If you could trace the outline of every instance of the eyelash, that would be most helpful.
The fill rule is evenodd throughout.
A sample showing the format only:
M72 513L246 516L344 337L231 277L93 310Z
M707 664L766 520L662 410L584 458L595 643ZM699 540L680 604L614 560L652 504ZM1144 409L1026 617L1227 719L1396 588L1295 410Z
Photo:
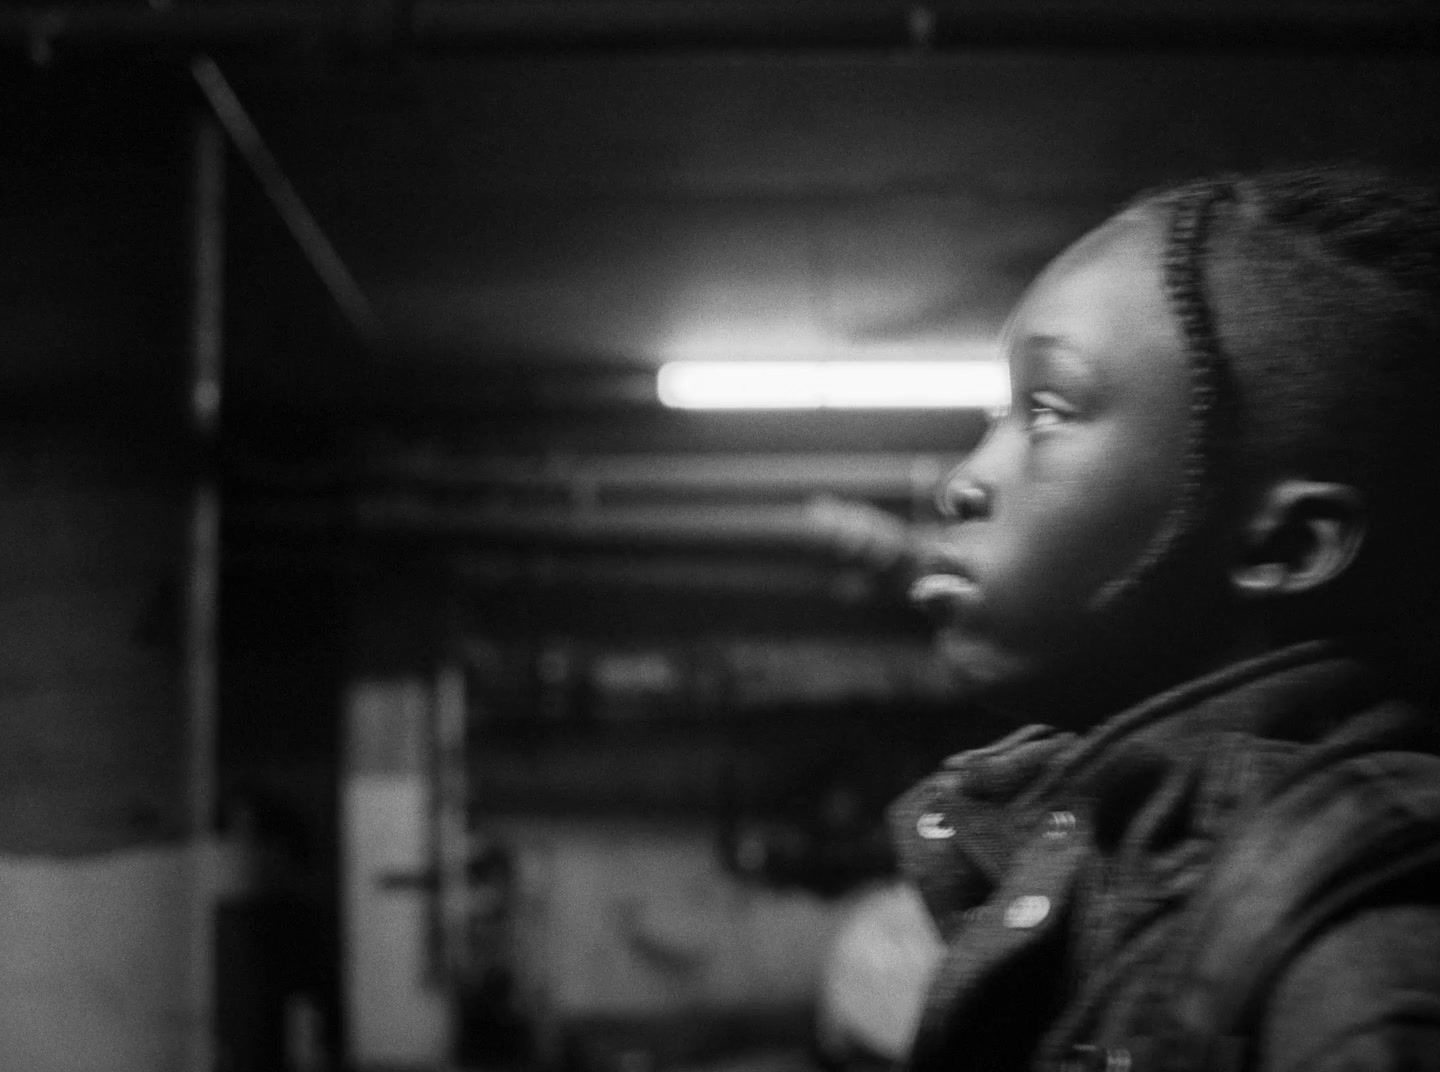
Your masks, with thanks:
M1076 416L1075 409L1061 396L1054 391L1041 390L1030 392L1025 396L1024 423L1027 430L1039 430L1070 421Z

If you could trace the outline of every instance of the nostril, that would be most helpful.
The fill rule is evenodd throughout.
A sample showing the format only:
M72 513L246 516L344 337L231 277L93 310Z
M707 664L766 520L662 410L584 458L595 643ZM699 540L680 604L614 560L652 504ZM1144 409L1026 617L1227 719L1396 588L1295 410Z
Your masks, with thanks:
M942 517L947 519L972 520L988 516L992 499L989 490L983 485L971 480L952 480L945 483L939 490L937 497L937 507Z

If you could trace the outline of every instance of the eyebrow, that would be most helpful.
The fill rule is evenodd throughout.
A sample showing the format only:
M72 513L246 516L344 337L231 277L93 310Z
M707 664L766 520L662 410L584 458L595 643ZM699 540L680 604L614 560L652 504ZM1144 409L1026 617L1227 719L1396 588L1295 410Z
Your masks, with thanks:
M1075 352L1076 348L1066 336L1046 334L1029 334L1019 341L1017 348L1030 358L1045 357L1057 350L1071 352Z
M1089 387L1103 387L1105 379L1104 370L1086 357L1084 349L1067 336L1048 334L1030 334L1017 341L1015 347L1015 355L1031 366L1040 366L1042 371L1057 370L1063 375L1081 380Z

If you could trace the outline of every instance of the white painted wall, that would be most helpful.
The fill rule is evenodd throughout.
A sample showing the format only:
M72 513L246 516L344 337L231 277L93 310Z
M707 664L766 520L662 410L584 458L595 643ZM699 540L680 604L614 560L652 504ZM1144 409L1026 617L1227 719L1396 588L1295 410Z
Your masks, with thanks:
M358 680L346 696L346 766L341 785L344 987L351 1059L357 1066L434 1064L443 1062L450 1051L450 1020L444 992L426 973L427 894L420 888L385 888L380 881L386 874L418 873L428 865L428 825L429 793L422 767L424 728L430 701L429 683L418 680Z
M189 1068L195 1032L204 1025L188 958L189 891L193 888L195 856L177 846L130 849L69 859L0 856L0 1068L26 1072L166 1072Z
M177 641L169 597L181 575L184 497L143 451L144 433L11 424L0 442L0 717L6 746L0 752L0 1070L20 1072L179 1072L200 1067L212 1035L205 1005L210 999L211 935L196 928L211 917L195 894L208 888L212 845L193 849L177 835L186 828L184 719L179 706ZM46 307L50 322L83 322L99 291L66 285L41 269L15 302ZM31 204L26 219L61 218L64 207ZM131 210L97 194L99 211L120 218ZM54 264L85 259L62 245L55 246Z
M742 885L721 866L713 830L703 823L684 826L573 819L503 823L494 831L518 857L520 899L517 940L527 956L521 960L522 985L547 1014L558 1019L676 1013L688 1009L803 1008L815 999L822 962L839 923L841 908L804 893L779 892Z
M352 1058L358 1066L442 1063L448 1054L450 1025L444 993L425 973L427 897L420 889L382 889L378 881L384 874L422 870L425 866L426 789L417 776L404 774L353 775L343 790L344 836L345 985Z
M507 846L516 862L515 963L526 1011L541 1027L594 1017L665 1015L691 1010L798 1009L814 1003L824 960L846 907L807 895L758 889L740 884L721 865L712 826L701 820L686 823L628 822L578 816L497 821L485 833ZM357 1066L415 1066L444 1061L450 1051L451 1020L445 991L427 972L427 893L421 888L387 888L378 881L387 874L420 873L427 868L429 791L423 771L423 727L431 699L428 682L414 679L356 681L347 696L347 770L342 787L345 982L350 1051Z

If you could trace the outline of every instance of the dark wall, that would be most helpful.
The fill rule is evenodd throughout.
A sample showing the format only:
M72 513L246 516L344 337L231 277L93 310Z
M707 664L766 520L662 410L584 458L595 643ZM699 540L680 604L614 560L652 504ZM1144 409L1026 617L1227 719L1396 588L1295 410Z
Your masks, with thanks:
M183 581L187 462L180 422L186 294L183 283L186 130L170 77L134 72L127 80L6 79L0 139L0 289L7 295L0 327L0 491L6 499L0 531L0 620L4 633L3 702L9 734L0 801L0 838L11 852L74 853L175 838L183 828L179 672L179 595Z

